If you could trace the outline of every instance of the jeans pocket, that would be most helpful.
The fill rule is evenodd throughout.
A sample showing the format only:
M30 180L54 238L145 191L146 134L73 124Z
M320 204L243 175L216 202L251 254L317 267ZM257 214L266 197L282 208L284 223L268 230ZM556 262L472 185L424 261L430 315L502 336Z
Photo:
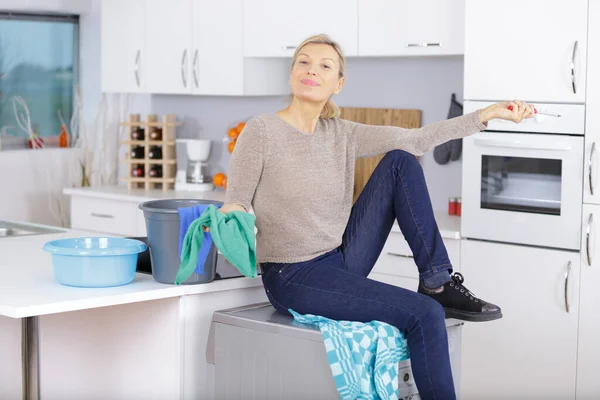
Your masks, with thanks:
M281 263L280 265L279 263L277 270L278 268L278 273L282 274L288 267L292 265L291 263Z

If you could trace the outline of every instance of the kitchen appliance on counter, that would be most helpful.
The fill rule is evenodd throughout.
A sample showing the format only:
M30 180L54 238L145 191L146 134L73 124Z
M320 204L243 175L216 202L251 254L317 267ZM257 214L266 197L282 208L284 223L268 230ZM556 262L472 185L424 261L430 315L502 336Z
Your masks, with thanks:
M545 113L558 114L560 118L540 115L517 124L509 121L491 120L486 131L464 138L462 218L461 235L467 238L572 250L580 250L581 215L582 211L585 106L574 104L534 104ZM492 103L471 101L465 101L465 114L485 107Z
M211 191L215 189L212 179L212 172L210 164L208 162L212 143L210 140L194 139L176 139L176 143L184 143L186 146L187 162L184 169L178 168L175 184L175 190L182 191Z

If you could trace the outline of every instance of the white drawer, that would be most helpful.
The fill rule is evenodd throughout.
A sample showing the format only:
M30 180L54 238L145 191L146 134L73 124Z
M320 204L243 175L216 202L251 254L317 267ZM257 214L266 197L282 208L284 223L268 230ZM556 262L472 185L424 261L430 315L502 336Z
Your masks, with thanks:
M398 276L418 279L418 271L411 249L401 233L391 232L374 267L373 272ZM454 271L460 271L460 240L450 239L445 239L444 243L454 270Z
M138 209L136 203L73 196L71 200L71 225L73 229L78 229L111 234L135 236L137 232L137 223Z

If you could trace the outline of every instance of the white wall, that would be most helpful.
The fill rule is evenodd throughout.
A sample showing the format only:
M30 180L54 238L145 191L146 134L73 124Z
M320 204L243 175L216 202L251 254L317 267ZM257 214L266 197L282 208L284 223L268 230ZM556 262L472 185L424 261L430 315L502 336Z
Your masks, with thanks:
M81 151L77 149L50 149L24 150L17 150L0 152L0 188L0 219L19 221L26 221L59 226L68 222L68 209L69 205L60 194L62 188L78 181L80 177L77 161L81 155Z

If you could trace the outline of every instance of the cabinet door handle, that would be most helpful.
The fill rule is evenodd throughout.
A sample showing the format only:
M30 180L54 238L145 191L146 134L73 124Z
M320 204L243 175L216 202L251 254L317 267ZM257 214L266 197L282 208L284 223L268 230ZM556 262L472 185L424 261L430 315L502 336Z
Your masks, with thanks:
M406 258L414 258L414 256L412 255L407 255L391 252L387 252L387 254L392 256Z
M282 46L282 49L285 50L293 50L297 48L297 46L288 45L286 46Z
M139 88L140 86L139 69L140 55L140 51L139 48L136 52L136 55L134 65L134 73L136 84Z
M574 43L573 47L571 63L571 73L572 89L574 94L576 94L575 72L575 57L577 50L578 46L578 42L577 39Z
M187 58L187 50L186 48L183 52L181 62L181 76L184 88L187 88L187 79L185 71L185 67Z
M107 214L97 213L92 212L90 215L94 217L108 219L114 219L114 216L112 215Z
M568 284L571 268L571 261L569 261L566 269L565 276L565 283L564 290L565 304L566 312L569 313L570 305L569 307L568 294Z
M196 49L194 53L193 60L192 71L195 87L197 88L199 87L197 71L198 51L198 49Z
M408 47L442 47L442 43L441 42L435 43L421 42L423 43L409 43L405 46Z
M590 194L594 196L593 175L593 162L595 158L595 142L593 142L591 148L590 155L588 163L589 170L588 173L589 180Z
M592 259L590 251L590 239L593 221L593 213L590 213L589 219L588 220L588 224L586 230L586 249L587 261L589 266L592 266Z

